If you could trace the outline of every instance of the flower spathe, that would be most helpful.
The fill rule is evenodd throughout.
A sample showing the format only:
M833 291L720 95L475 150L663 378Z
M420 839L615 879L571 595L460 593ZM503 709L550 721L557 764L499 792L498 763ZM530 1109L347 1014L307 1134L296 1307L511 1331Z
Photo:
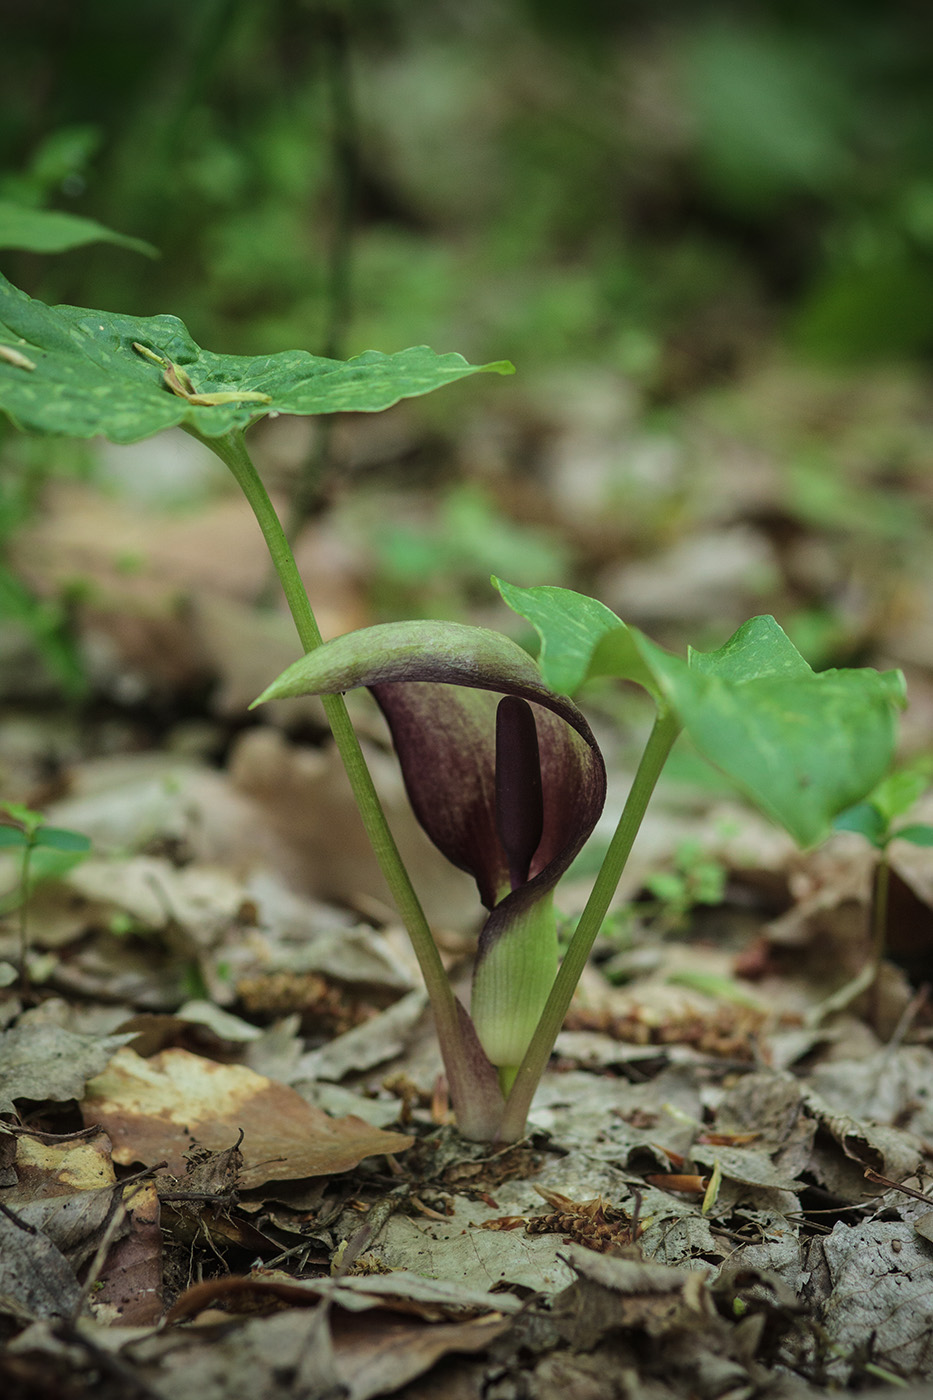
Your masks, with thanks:
M471 1011L481 1044L492 1063L513 1071L522 1058L557 970L557 948L551 892L589 836L601 812L606 792L605 766L589 726L575 704L545 687L534 661L516 643L496 632L463 624L424 621L378 625L336 638L298 660L259 699L326 693L369 687L388 722L413 810L428 836L450 861L473 876L489 915L478 943Z

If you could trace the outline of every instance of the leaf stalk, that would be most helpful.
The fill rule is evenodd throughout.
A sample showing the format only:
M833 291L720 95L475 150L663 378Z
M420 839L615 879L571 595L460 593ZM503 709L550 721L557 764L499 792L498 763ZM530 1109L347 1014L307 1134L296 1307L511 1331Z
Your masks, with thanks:
M519 1068L507 1100L498 1136L506 1141L516 1140L524 1135L525 1124L534 1094L546 1066L577 986L622 874L658 779L682 726L673 712L665 708L658 713L634 778L618 824L587 902L560 967L529 1047Z

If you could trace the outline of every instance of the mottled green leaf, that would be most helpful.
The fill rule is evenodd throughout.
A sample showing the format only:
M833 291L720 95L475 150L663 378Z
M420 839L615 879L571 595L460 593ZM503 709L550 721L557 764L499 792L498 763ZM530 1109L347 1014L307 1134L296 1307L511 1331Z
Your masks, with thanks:
M688 661L691 671L701 675L716 675L720 680L739 683L776 676L809 677L814 672L772 616L758 616L741 625L721 648L705 653L688 647Z
M15 249L41 253L58 253L95 242L109 242L151 257L159 257L158 250L150 243L115 231L93 220L64 211L52 211L23 206L8 200L0 200L0 249Z
M346 362L320 358L300 350L253 357L214 354L197 346L180 320L167 314L141 318L65 306L51 307L31 298L0 277L0 407L20 427L28 431L84 437L102 435L121 443L133 442L175 425L188 426L207 438L245 428L267 414L313 414L346 411L377 411L481 371L513 372L507 361L474 367L458 354L439 355L423 345L388 355L370 350ZM36 366L34 370L12 362L1 353L3 345Z
M6 825L0 825L0 847L23 847L29 844L26 834L18 827L14 827Z

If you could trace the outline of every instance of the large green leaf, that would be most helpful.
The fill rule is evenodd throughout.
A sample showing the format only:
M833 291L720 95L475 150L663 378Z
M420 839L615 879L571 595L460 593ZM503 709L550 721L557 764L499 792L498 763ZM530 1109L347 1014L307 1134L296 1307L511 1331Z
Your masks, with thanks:
M539 664L546 684L569 693L594 675L613 675L645 685L659 704L672 710L700 752L803 845L812 844L827 834L833 818L872 790L891 766L896 740L896 709L904 703L903 677L897 672L879 673L868 668L815 673L772 617L757 617L744 624L720 649L706 653L691 650L686 661L665 651L594 600L556 587L523 589L497 583L507 604L533 624L543 641Z
M687 663L648 643L662 691L699 751L738 785L755 804L783 825L801 845L811 845L827 834L834 816L870 792L892 764L896 740L895 707L903 702L903 682L898 672L879 673L868 668L813 673L811 668L783 670L781 656L776 669L741 678L731 669L734 658L727 656L723 673L714 668L715 652L703 655L703 669L697 669L695 652ZM760 631L778 626L770 619L761 618L744 625L764 624ZM758 661L765 664L764 650L759 650Z
M44 210L20 205L8 200L0 200L0 249L17 249L40 253L59 253L94 242L109 242L151 257L159 257L158 250L150 243L115 231L93 220L63 211Z
M180 319L166 314L142 318L65 306L51 307L31 298L0 277L0 407L20 427L28 431L84 437L103 435L118 443L131 443L178 424L191 427L204 437L218 437L270 413L313 414L343 411L377 411L481 371L513 372L508 361L473 367L459 354L439 355L426 347L414 347L391 355L370 350L344 363L297 350L256 357L220 355L199 348Z

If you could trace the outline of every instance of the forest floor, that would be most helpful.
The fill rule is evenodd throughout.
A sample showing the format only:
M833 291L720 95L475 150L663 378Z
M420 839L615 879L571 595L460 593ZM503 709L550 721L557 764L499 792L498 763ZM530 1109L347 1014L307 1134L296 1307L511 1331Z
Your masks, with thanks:
M297 654L287 615L253 606L269 585L261 538L248 511L181 434L133 449L100 448L96 484L56 477L13 551L17 570L39 597L68 601L89 691L69 705L24 634L3 627L1 794L92 840L90 855L36 851L23 926L18 853L0 851L0 1317L4 1394L222 1400L231 1397L589 1400L789 1400L833 1392L928 1394L933 1372L933 852L893 843L888 955L877 983L849 1001L834 996L867 965L875 851L853 832L801 853L684 750L663 782L532 1109L526 1140L510 1147L468 1144L453 1129L420 977L344 788L316 701L279 702L257 721L246 706ZM933 707L930 413L922 379L903 371L841 376L759 365L736 390L694 394L676 416L644 407L612 376L572 376L495 396L468 389L450 424L410 406L336 425L333 478L296 549L325 636L392 615L449 615L514 630L485 581L492 570L516 582L564 582L595 595L669 647L717 645L752 613L774 612L814 665L903 666L909 682L901 761L927 772ZM447 867L415 826L380 721L364 695L349 697L384 802L452 975L466 987L479 912L471 881ZM594 846L609 840L646 721L639 697L598 686L581 700L607 753L611 795ZM258 465L280 500L314 447L311 428L285 420L256 431ZM584 855L558 892L568 919L581 910L594 866ZM17 965L28 940L29 988ZM928 794L911 818L933 817Z

